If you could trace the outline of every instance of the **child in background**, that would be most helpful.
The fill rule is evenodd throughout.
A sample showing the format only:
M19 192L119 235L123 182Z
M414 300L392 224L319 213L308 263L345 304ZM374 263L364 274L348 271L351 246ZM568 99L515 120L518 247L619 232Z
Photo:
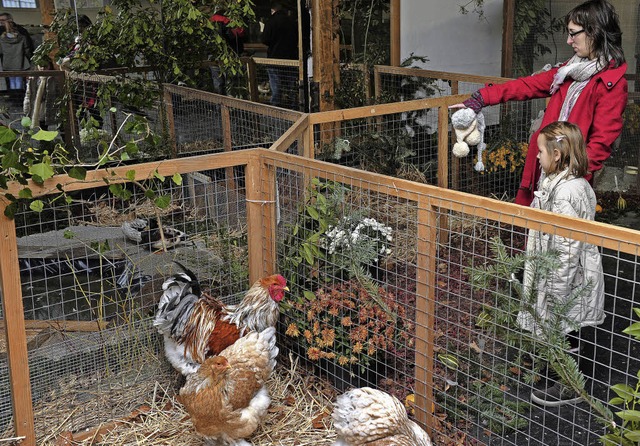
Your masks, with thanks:
M604 278L600 253L596 246L561 236L530 230L527 241L527 253L555 251L559 254L560 266L534 285L532 265L525 265L523 288L526 292L535 286L537 290L537 301L534 306L541 319L549 319L551 310L548 298L555 298L559 303L568 302L575 290L587 286L586 290L565 315L579 327L595 326L604 323ZM542 170L540 181L531 206L555 213L592 220L595 218L596 199L594 191L584 177L587 173L588 163L584 138L578 126L569 122L555 121L543 128L537 139L539 151L537 156ZM532 401L540 405L554 407L580 400L579 396L570 388L559 381L557 375L550 373L546 389L536 390L532 393ZM564 329L571 346L570 354L579 355L580 333L566 323ZM539 331L531 317L520 313L518 320L522 328L535 333Z

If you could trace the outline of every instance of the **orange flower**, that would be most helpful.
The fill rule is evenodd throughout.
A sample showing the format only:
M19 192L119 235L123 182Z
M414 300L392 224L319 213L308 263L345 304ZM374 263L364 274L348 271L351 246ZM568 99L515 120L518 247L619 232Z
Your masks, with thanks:
M345 327L349 327L352 326L353 323L350 317L348 316L344 316L341 321L341 325Z
M304 337L309 344L312 342L313 336L310 330L305 330L303 334Z
M319 348L313 347L312 347L307 350L307 356L312 360L318 360L320 357L321 352Z
M299 330L296 324L295 323L291 323L287 328L286 332L284 333L288 336L294 337L298 337L300 334Z
M335 339L335 333L334 329L326 328L321 331L322 337L322 341L324 345L324 346L328 347L333 346Z
M349 358L346 357L341 355L338 359L338 363L343 366L349 363Z

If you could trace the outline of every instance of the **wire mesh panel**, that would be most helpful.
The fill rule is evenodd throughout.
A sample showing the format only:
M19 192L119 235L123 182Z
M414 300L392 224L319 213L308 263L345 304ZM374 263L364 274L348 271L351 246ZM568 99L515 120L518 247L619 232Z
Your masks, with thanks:
M167 85L175 138L179 155L192 155L258 147L269 147L282 136L301 115L300 113L278 109L268 106L191 89Z
M534 445L599 444L602 435L621 435L630 428L616 413L632 404L640 363L635 360L639 346L636 336L638 287L639 232L548 214L486 199L481 202L459 194L418 188L414 184L318 163L300 162L268 155L278 172L278 200L281 219L276 238L279 270L288 275L293 303L283 311L284 345L307 366L342 390L367 384L397 395L418 418L427 415L435 443ZM586 281L562 295L545 294L542 280L551 289L564 278L553 275L555 270L565 270L567 263L580 264L581 251L568 251L560 259L553 250L542 254L525 249L528 238L539 237L596 248L603 269L602 282ZM560 381L578 399L566 405L533 403L531 395ZM580 330L568 315L576 310L594 317ZM584 297L598 286L604 286L599 304ZM429 390L424 401L420 395L425 389ZM530 316L536 325L526 325Z
M255 72L250 75L251 82L255 82L259 94L258 101L263 103L267 103L274 106L295 110L299 110L299 86L300 70L298 61L279 59L253 58L255 68Z
M25 209L16 215L20 277L26 327L31 335L28 340L30 378L36 418L36 434L39 445L66 432L77 432L110 420L126 418L153 390L154 383L166 373L166 363L160 360L162 342L151 323L164 279L185 267L192 271L204 288L227 303L236 303L247 288L248 274L246 193L244 187L244 167L236 166L237 177L228 178L222 168L185 172L178 180L171 171L166 177L151 175L152 179L69 192L70 205L63 200L47 200L42 214ZM0 405L0 421L3 438L11 436L11 397L3 393ZM8 382L7 365L3 357L0 381ZM123 180L115 174L111 181Z

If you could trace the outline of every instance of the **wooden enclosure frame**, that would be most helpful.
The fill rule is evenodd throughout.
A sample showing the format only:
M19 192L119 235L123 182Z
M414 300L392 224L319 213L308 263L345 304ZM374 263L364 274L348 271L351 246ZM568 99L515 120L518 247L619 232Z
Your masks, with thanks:
M640 231L559 215L493 199L413 182L271 150L259 149L249 149L230 153L220 153L135 165L135 181L147 180L155 171L166 177L207 169L232 168L236 166L246 166L248 243L250 281L276 269L275 168L283 168L303 174L303 178L316 177L347 183L355 182L372 192L412 201L418 204L418 238L416 324L416 370L415 374L416 418L431 433L434 425L433 412L433 366L435 285L436 237L438 215L450 211L507 224L553 232L560 235L637 256L640 255ZM16 434L24 439L21 444L31 446L36 444L22 297L19 277L17 241L15 223L3 215L0 219L0 248L3 253L3 260L0 264L0 284L2 290L15 428ZM49 179L39 186L30 182L34 197L55 193L58 184L68 192L104 185L105 178L114 183L125 183L129 165L116 168L91 171L84 182L62 175ZM305 137L302 123L284 141L297 137ZM8 192L16 195L21 186L11 183ZM445 106L447 99L441 97L441 107Z

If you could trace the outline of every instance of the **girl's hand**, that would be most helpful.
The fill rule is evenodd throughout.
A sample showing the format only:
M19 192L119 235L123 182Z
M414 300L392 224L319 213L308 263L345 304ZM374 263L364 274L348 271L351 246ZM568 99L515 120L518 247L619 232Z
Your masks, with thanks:
M449 109L453 109L468 108L462 103L458 103L456 104L455 104L448 106Z

